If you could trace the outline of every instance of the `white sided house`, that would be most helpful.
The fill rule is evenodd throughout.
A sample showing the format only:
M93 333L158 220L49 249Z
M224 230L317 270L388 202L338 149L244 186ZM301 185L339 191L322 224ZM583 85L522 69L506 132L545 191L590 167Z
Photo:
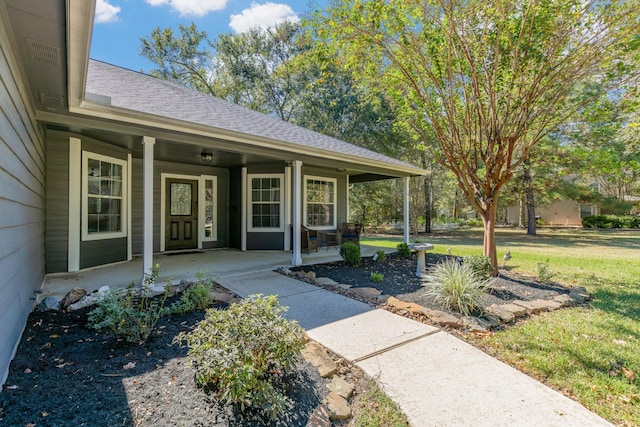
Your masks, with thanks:
M331 138L166 81L88 58L96 0L0 0L0 233L0 383L5 382L8 366L46 274L73 272L143 257L141 276L152 267L154 254L178 250L234 248L244 251L259 250L292 251L292 265L301 264L301 225L316 229L334 230L347 221L349 184L379 179L405 177L405 223L408 223L408 177L425 173L413 165Z

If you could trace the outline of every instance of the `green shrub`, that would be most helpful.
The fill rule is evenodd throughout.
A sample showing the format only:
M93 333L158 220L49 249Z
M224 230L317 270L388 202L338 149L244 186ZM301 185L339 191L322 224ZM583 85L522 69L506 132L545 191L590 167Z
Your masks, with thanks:
M378 255L377 261L380 262L384 262L386 258L386 253L383 251L385 250L377 250L376 253L377 257Z
M621 227L630 228L640 228L640 216L624 215L619 216L617 215L591 215L582 219L582 224L584 228L623 228Z
M548 263L538 262L536 262L537 274L538 280L543 283L547 283L551 281L551 280L555 275L556 274L550 271Z
M411 256L411 251L408 245L409 244L402 242L404 243L400 243L396 246L398 255L403 258L410 258Z
M305 332L296 322L283 319L282 314L285 310L278 302L275 296L254 295L238 303L232 304L225 310L208 309L204 318L192 332L179 334L175 341L188 343L188 361L195 371L196 380L199 384L212 386L221 403L238 405L242 411L249 409L259 410L274 419L286 409L287 399L279 386L285 372L295 366L305 341Z
M186 288L181 294L179 300L168 306L162 314L180 314L190 312L196 310L203 310L209 306L212 302L210 294L213 284L211 279L205 280L200 273L198 275L198 279L196 283Z
M384 276L382 273L372 272L371 271L370 278L373 282L381 282L384 280Z
M486 256L474 255L463 257L463 263L468 264L475 273L482 277L487 277L493 275L493 269L490 258Z
M483 224L482 220L474 218L469 218L471 219L466 220L466 225L470 227L479 227L483 226Z
M88 318L89 327L99 330L105 328L110 329L116 336L124 338L129 342L144 343L152 332L158 320L164 312L163 307L169 293L169 287L167 286L163 295L157 298L150 298L148 290L154 284L158 274L158 264L152 268L151 274L145 274L142 290L135 290L133 282L124 294L120 296L116 290L111 290L97 303L97 307L90 312Z
M457 311L464 315L468 315L479 307L479 300L486 288L492 281L492 279L481 278L471 267L469 264L461 264L454 259L449 259L435 265L430 273L425 279L430 289L427 294L434 297L436 303L442 304L444 308Z
M340 254L343 259L347 265L356 266L360 265L361 259L361 251L360 246L355 243L351 242L346 242L341 245L340 250Z

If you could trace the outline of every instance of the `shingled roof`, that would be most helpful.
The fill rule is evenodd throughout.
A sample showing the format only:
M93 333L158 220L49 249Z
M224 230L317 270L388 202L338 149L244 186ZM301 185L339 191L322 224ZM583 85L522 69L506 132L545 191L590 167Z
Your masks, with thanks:
M98 95L110 100L110 106L172 119L254 137L279 141L301 147L324 151L329 159L332 153L337 153L365 161L370 160L396 166L403 169L410 168L420 175L422 170L413 165L349 143L304 128L293 124L172 82L95 60L90 60L88 70L86 86L87 97Z

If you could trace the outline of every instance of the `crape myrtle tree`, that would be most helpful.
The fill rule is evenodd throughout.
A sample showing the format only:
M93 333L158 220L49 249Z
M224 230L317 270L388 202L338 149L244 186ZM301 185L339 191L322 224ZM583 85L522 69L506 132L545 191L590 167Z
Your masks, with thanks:
M532 148L547 134L590 100L573 95L576 84L588 79L598 79L604 92L637 71L626 66L624 61L638 36L638 1L537 0L335 0L326 10L316 14L313 23L318 40L323 40L326 51L339 53L347 67L365 83L375 86L382 85L391 97L399 123L420 137L430 130L435 134L434 156L455 174L458 185L482 218L484 225L484 255L490 257L496 275L498 271L495 235L496 212L500 191L527 158Z

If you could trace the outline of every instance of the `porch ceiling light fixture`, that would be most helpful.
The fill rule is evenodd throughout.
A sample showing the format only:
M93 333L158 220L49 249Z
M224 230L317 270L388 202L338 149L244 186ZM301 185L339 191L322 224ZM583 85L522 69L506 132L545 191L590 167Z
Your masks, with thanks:
M203 163L208 163L206 164L212 163L213 159L213 157L212 153L206 152L202 152L201 155L201 159Z

